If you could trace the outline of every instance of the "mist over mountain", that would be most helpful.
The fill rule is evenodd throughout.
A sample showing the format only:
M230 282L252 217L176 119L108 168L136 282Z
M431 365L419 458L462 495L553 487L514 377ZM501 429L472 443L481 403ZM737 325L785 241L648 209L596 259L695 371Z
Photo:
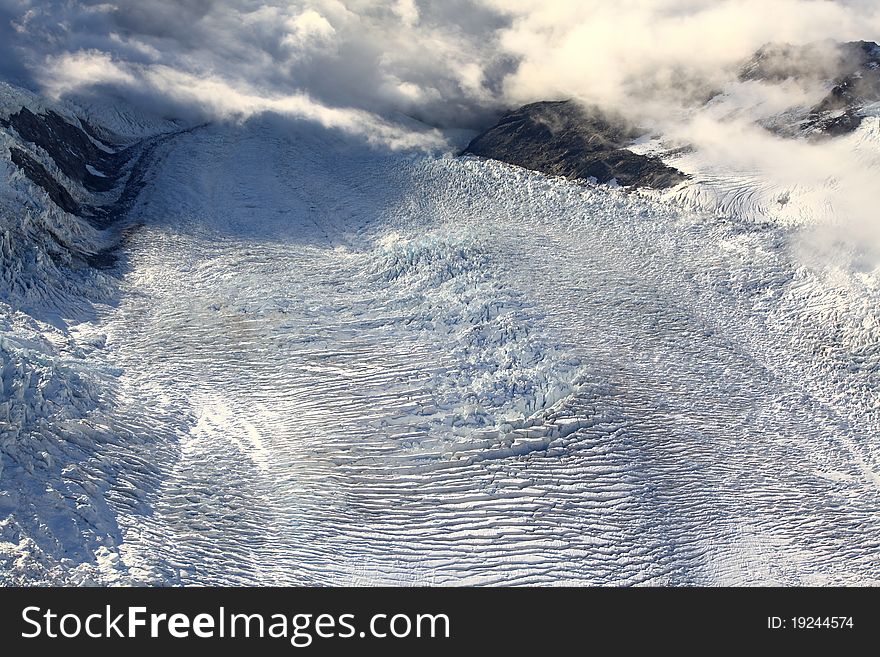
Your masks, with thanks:
M275 106L296 114L355 109L387 116L400 111L433 125L477 127L493 113L530 102L571 97L607 108L641 110L632 104L686 104L736 76L738 64L767 42L805 44L826 39L838 42L880 39L880 14L872 2L780 0L769 9L752 0L631 2L611 6L601 2L463 1L440 3L354 1L216 3L209 0L100 3L3 0L0 10L5 73L19 83L57 95L107 88L174 113L193 112L199 115L241 115Z

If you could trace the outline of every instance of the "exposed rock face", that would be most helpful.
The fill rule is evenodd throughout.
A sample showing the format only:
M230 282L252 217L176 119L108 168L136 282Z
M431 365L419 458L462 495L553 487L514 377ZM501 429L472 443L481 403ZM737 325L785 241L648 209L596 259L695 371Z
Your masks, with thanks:
M796 116L789 123L768 125L772 130L786 134L806 134L812 136L835 136L851 132L858 128L862 120L861 111L866 105L880 101L880 46L874 42L859 41L840 44L820 43L797 46L786 44L768 44L761 48L740 70L740 79L779 82L788 79L802 79L831 82L832 89L817 105Z
M31 181L40 186L61 209L86 219L99 228L105 227L131 203L142 185L148 157L160 142L178 133L164 133L130 144L124 142L114 143L98 136L98 132L81 119L78 126L53 111L35 114L25 107L5 120L0 119L0 126L14 129L21 139L37 146L48 155L64 176L82 185L85 190L93 194L95 200L108 199L104 204L79 204L65 187L37 159L20 148L10 147L11 159ZM110 196L99 196L112 191Z
M47 192L52 201L63 210L71 214L79 214L81 210L80 206L71 196L65 187L55 180L43 165L22 150L14 147L9 148L12 162L18 166L30 180Z
M98 147L99 141L91 139L83 129L67 121L55 112L49 111L38 116L31 112L26 108L22 108L19 112L10 116L9 123L24 140L35 144L47 152L61 171L69 178L79 182L90 191L99 193L108 191L114 187L122 165L127 159L124 154L117 154L110 144L104 144L105 148Z
M502 117L497 124L471 141L463 153L476 155L498 160L548 174L575 179L595 178L600 184L616 180L620 185L660 188L674 186L686 178L681 172L664 164L658 159L634 153L624 147L640 134L620 118L611 117L593 109L585 109L571 101L555 101L529 104Z
M97 130L81 119L63 116L50 110L36 114L25 106L20 111L0 119L0 127L16 136L8 146L9 159L34 184L45 191L50 201L60 209L99 230L107 229L127 213L144 183L144 178L157 146L179 132L165 132L137 141L113 137L111 132ZM94 267L105 268L113 266L116 260L113 246L95 253L72 249L69 253ZM57 236L49 235L60 247L64 246Z
M134 149L101 141L96 137L92 137L80 126L52 111L35 114L25 107L0 122L4 127L13 129L24 142L32 144L38 148L29 154L23 148L9 147L11 159L31 181L44 190L55 204L64 211L85 219L98 228L105 228L117 214L118 201L99 202L100 195L113 191L127 174L126 166L134 153ZM35 155L44 152L57 168L69 180L80 184L96 203L84 203L76 200L70 190L47 169Z

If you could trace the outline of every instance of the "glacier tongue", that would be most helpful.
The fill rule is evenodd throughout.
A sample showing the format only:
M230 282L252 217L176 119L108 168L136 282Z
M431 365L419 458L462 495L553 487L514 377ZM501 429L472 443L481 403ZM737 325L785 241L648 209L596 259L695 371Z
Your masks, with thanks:
M620 190L570 184L492 161L374 150L313 127L253 119L243 124L206 127L174 137L128 216L133 225L117 269L120 287L58 333L25 318L5 325L2 345L27 356L4 357L3 384L32 418L14 449L65 458L64 483L41 497L14 499L6 483L28 480L7 457L0 503L0 562L9 581L78 581L192 584L813 584L880 583L875 547L880 525L880 457L877 395L880 358L877 275L803 266L791 251L792 229L704 216ZM77 417L63 418L64 395L76 396ZM70 525L69 499L82 517Z

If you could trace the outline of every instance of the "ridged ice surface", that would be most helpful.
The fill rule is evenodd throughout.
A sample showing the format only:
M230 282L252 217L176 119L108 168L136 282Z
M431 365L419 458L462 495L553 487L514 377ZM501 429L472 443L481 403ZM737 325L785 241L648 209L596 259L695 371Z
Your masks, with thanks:
M795 230L696 214L618 190L580 186L484 160L372 151L332 133L253 120L242 126L208 127L174 138L131 217L142 225L125 244L115 299L97 304L96 316L71 323L65 339L86 347L76 366L100 374L82 383L95 392L79 418L49 420L41 429L60 438L88 423L97 437L82 454L66 452L63 498L54 509L88 509L73 529L41 544L43 565L33 564L35 530L22 519L6 569L9 581L78 581L200 584L880 584L880 331L878 277L800 260Z

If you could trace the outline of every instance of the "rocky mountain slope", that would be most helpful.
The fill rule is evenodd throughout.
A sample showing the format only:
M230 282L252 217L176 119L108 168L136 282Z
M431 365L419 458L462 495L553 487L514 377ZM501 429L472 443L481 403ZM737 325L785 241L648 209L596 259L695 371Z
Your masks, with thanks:
M604 184L613 181L625 186L637 185L661 189L673 186L684 180L685 176L656 158L634 153L625 147L639 135L639 131L621 118L604 113L597 108L586 108L572 101L548 101L526 105L503 116L495 125L473 139L463 153L491 158L547 174L578 180L594 180Z
M678 186L688 181L695 172L678 170L675 159L690 148L689 144L676 144L672 147L644 148L645 129L634 125L621 116L570 100L535 102L505 114L496 123L474 138L462 152L494 159L555 176L661 190ZM767 44L741 65L737 78L741 82L775 86L792 80L826 88L823 97L813 105L793 107L758 120L760 125L783 137L819 139L849 135L857 130L866 116L871 116L880 100L880 46L872 42L861 41L841 44L821 43L803 45ZM725 94L719 91L711 94L706 107L717 103Z

